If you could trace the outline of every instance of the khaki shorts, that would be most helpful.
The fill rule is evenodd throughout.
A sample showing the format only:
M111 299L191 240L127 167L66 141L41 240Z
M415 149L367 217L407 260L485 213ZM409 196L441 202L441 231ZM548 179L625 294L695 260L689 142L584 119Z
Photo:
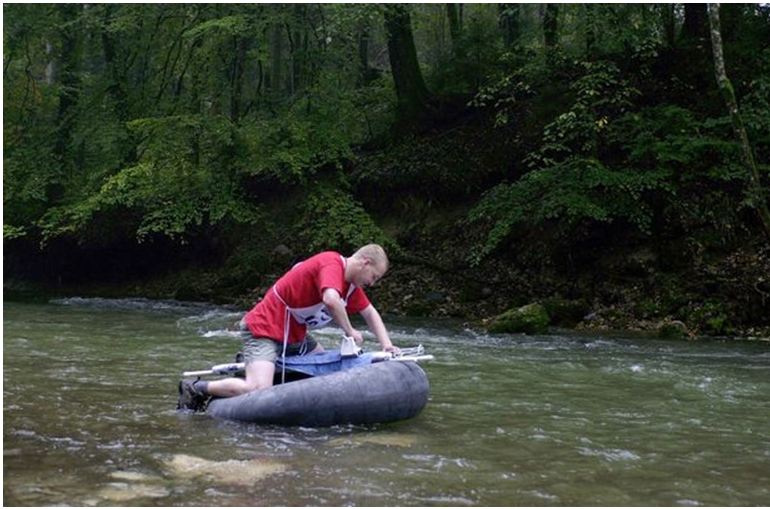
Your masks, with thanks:
M244 360L246 364L256 361L260 361L275 362L283 353L283 343L267 338L260 338L254 337L248 328L245 322L241 321L239 325L240 333L243 343L243 348ZM314 351L318 345L317 341L309 335L306 335L304 343L288 343L286 350L286 355L291 356L302 355Z

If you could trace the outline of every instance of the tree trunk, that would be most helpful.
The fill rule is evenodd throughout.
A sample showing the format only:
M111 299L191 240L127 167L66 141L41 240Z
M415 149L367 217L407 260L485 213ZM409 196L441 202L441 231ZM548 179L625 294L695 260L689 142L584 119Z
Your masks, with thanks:
M585 27L585 43L586 57L591 60L595 55L596 49L596 32L595 28L596 26L594 18L596 16L594 4L583 4L583 10L584 18L583 22Z
M270 71L269 75L270 81L270 96L273 101L280 100L283 94L283 34L284 26L279 23L275 23L270 28Z
M291 83L291 91L293 95L305 88L306 82L306 65L307 53L306 43L307 35L305 27L306 13L306 4L294 4L292 22L293 28L287 26L287 32L290 36L292 72Z
M49 85L53 84L56 80L57 74L57 63L56 59L54 55L54 47L52 43L46 40L46 54L48 59L45 70L44 74L44 78L43 82Z
M549 68L554 64L554 56L558 42L558 4L548 3L545 7L545 11L543 21L543 28L546 56L546 61Z
M361 87L366 86L374 81L379 75L378 71L371 67L369 58L370 48L370 43L372 40L371 31L371 27L366 19L361 26L358 36L359 73L357 80L357 86Z
M675 4L662 4L661 6L665 37L664 44L666 48L671 49L675 47L675 31L676 25Z
M748 193L749 201L754 207L762 223L766 235L770 240L770 212L767 204L766 193L762 185L761 178L738 106L733 87L726 74L720 26L719 9L719 4L708 4L708 14L710 22L710 28L716 78L720 89L727 105L735 135L742 147L743 157L743 162L747 170L749 179L749 188Z
M699 45L705 45L708 36L707 21L707 4L698 4L684 3L684 20L681 35L682 39L693 42Z
M244 77L246 58L249 42L245 37L236 36L234 40L235 52L232 65L230 105L230 119L235 124L240 123L241 113L241 107L244 83Z
M359 35L359 67L361 76L367 76L369 69L369 52L370 32L368 26L363 26Z
M74 124L74 110L80 96L80 70L82 47L82 39L80 28L76 22L83 7L79 4L59 4L57 8L61 16L61 24L60 35L61 41L59 78L60 82L59 101L57 116L58 131L55 147L55 152L63 165L69 169L73 158L68 157L68 149Z
M503 37L503 44L506 49L511 49L517 46L521 35L520 24L520 4L498 4L499 24Z
M426 107L430 95L425 85L418 61L411 26L411 22L408 7L401 4L387 4L384 9L385 28L387 33L389 57L398 100L398 114L400 127L407 127L421 117Z
M457 4L449 3L445 4L449 25L453 56L457 59L462 47L461 46L461 31L460 22Z
M106 69L109 76L110 80L107 90L115 102L118 119L122 122L129 118L129 103L127 91L128 87L124 74L121 70L117 61L118 45L117 41L107 28L110 18L114 14L115 8L113 4L108 4L105 6L103 23L101 29L101 35L103 54Z

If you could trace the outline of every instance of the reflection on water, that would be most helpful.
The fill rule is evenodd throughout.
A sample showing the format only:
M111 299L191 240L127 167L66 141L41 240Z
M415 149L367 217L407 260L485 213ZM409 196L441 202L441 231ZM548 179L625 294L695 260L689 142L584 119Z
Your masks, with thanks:
M391 326L395 343L405 347L422 343L437 359L424 367L431 381L431 399L423 414L407 422L369 427L281 428L216 421L204 416L179 414L174 410L179 373L231 361L240 344L228 327L241 316L236 310L170 301L87 299L70 298L43 304L4 303L3 347L4 497L5 505L501 505L767 505L770 495L770 350L765 344L681 343L584 336L486 336L443 322L398 322ZM330 349L339 344L335 329L321 329L317 338Z

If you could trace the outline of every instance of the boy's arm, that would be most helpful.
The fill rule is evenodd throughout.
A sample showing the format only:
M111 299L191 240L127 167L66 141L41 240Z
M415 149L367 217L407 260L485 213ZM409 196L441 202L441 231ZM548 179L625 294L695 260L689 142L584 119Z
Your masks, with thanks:
M370 331L375 334L382 346L383 351L398 353L399 349L393 345L383 321L379 313L373 305L370 305L360 313L365 320Z
M356 330L352 325L346 310L345 304L337 290L333 288L326 288L323 292L323 302L333 319L343 330L346 335L352 337L359 344L363 342L363 337L360 331Z

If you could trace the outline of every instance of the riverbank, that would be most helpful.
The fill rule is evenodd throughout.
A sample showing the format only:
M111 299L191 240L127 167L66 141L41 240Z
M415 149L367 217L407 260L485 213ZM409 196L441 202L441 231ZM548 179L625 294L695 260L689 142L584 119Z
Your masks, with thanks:
M638 250L621 257L615 252L609 259L597 258L594 270L585 270L573 276L552 265L539 267L516 265L497 256L478 266L472 266L463 261L464 253L429 241L434 247L432 254L415 246L413 252L396 254L386 278L367 292L379 310L388 315L430 318L450 317L460 320L472 329L486 330L496 317L508 310L534 303L542 303L549 311L548 326L586 331L634 331L646 336L685 339L709 338L770 340L769 310L770 302L765 287L770 269L770 245L759 243L749 245L718 258L703 260L675 271L663 271L655 266L655 257L647 250ZM213 302L248 309L259 300L284 270L292 254L284 247L272 250L271 262L260 272L251 271L250 281L237 280L244 268L227 265L186 267L165 273L117 282L92 282L76 284L37 284L6 278L3 297L9 300L28 299L41 295L121 298L126 297Z
M387 244L393 266L384 280L368 293L380 311L394 316L458 318L474 329L484 330L503 312L537 303L548 309L547 326L594 331L638 331L654 337L770 338L770 246L748 214L722 222L712 220L669 224L660 217L649 233L624 221L585 221L564 229L564 218L519 221L492 249L478 256L494 225L472 219L477 206L499 182L517 179L527 154L535 148L540 126L514 124L498 127L490 120L490 112L445 104L442 122L411 139L379 146L359 147L352 158L344 161L344 170L323 167L314 174L312 196L305 187L267 179L256 182L250 198L261 207L261 221L221 228L206 223L187 238L154 235L140 242L128 232L92 232L87 243L71 238L54 239L41 251L39 237L24 237L5 244L4 292L113 297L140 297L230 304L248 310L288 268L317 250L335 248L344 251L373 240Z

